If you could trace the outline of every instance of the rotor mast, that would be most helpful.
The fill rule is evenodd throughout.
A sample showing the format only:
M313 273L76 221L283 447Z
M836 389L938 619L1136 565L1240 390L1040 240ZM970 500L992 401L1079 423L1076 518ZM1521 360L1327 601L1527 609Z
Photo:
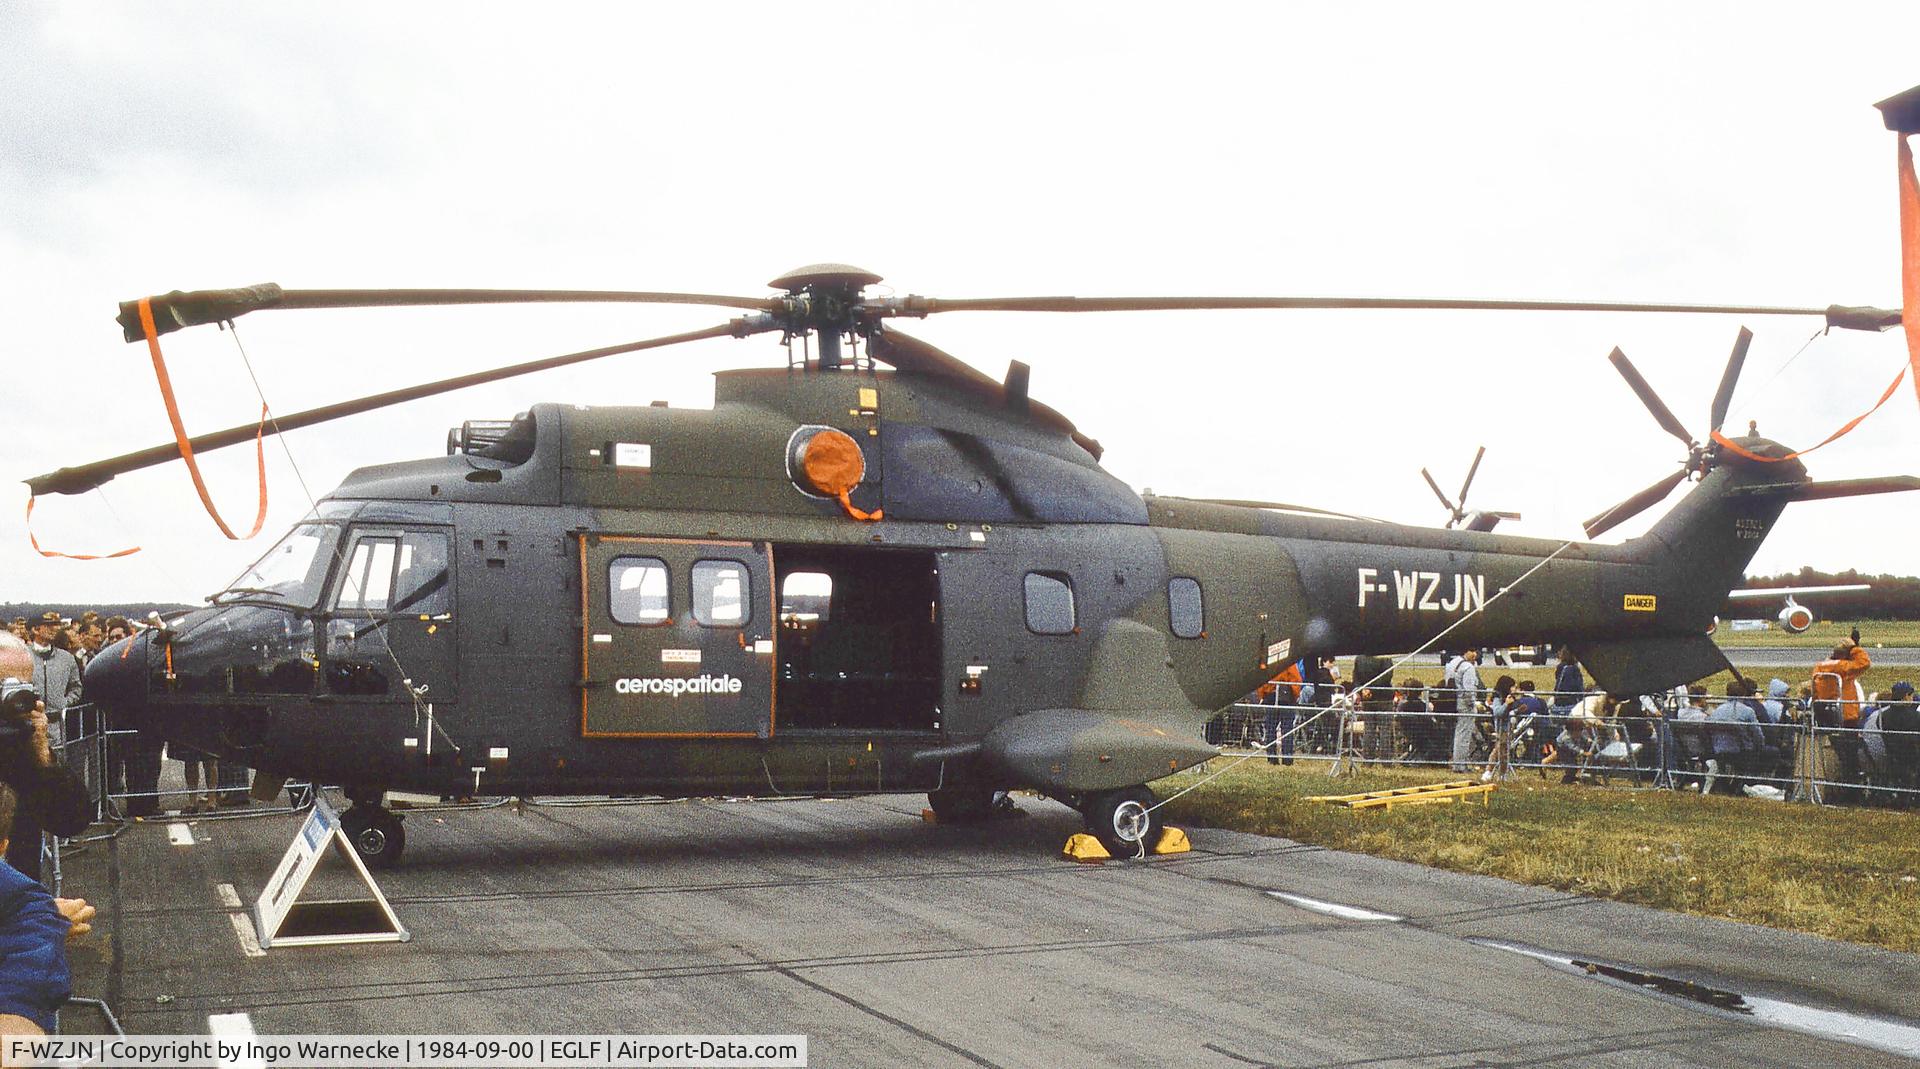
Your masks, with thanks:
M818 340L818 367L829 372L842 367L842 344L845 337L859 332L862 324L856 312L862 307L864 287L882 281L882 276L847 264L821 263L798 268L771 281L768 287L785 291L788 295L784 324L789 335L815 332Z

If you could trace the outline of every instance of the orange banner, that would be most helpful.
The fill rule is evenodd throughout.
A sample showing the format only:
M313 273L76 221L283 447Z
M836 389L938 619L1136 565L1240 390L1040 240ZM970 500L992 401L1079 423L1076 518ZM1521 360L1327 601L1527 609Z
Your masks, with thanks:
M1902 368L1877 401L1869 410L1854 418L1814 446L1778 457L1767 457L1752 452L1740 446L1717 430L1711 431L1711 438L1725 450L1747 459L1765 463L1777 463L1803 456L1834 441L1850 432L1887 402L1897 391L1901 383L1907 377L1907 368Z
M1920 184L1916 183L1914 159L1906 134L1898 134L1898 170L1903 296L1903 325L1907 340L1917 399L1920 399Z
M224 535L231 540L251 539L261 531L268 509L268 492L264 461L264 426L268 416L268 409L263 401L259 430L256 435L256 451L258 471L258 510L251 530L244 536L235 535L216 510L194 456L189 438L184 429L159 343L151 306L151 298L142 298L138 305L139 317L148 345L159 387L178 447L203 506Z
M25 511L27 532L33 549L44 557L89 561L124 557L141 551L141 547L135 546L106 554L74 554L47 550L41 547L32 531L31 518L36 499L30 495Z

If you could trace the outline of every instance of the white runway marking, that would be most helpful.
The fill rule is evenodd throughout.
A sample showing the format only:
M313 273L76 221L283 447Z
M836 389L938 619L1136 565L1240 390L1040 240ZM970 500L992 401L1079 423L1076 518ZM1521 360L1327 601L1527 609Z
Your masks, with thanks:
M253 1038L256 1034L249 1015L243 1012L210 1015L208 1019L210 1036L238 1040ZM215 1063L220 1069L264 1069L264 1060L256 1057L233 1060L221 1059Z
M168 826L168 833L171 844L182 846L189 846L194 844L195 840L191 829L186 823L173 823Z
M1265 894L1298 907L1341 919L1357 921L1388 922L1401 922L1404 917L1382 913L1268 889Z
M221 883L216 885L216 891L223 905L232 909L238 909L243 907L243 903L237 891L231 883Z
M265 956L265 951L259 944L251 917L245 912L236 912L229 915L244 955L251 958Z
M1826 1009L1787 1001L1732 992L1725 992L1739 1000L1740 1006L1732 1009L1719 1008L1720 1012L1736 1013L1784 1029L1912 1057L1920 1057L1920 1027L1911 1022ZM1470 939L1476 944L1530 957L1575 974L1595 975L1585 963L1531 946L1488 939Z

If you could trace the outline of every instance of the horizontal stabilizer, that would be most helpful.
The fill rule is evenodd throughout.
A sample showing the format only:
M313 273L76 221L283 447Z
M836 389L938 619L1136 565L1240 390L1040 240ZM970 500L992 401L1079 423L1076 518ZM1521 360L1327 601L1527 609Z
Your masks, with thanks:
M1728 667L1728 660L1710 638L1704 635L1675 637L1644 637L1573 645L1574 652L1599 686L1611 693L1622 695L1648 694L1692 682Z
M1014 782L1063 793L1110 790L1149 782L1217 756L1218 751L1195 734L1195 724L1205 717L1199 710L1106 712L1081 709L1053 709L1026 713L999 724L985 737L982 757Z
M1806 501L1916 490L1920 490L1920 477L1908 476L1888 476L1860 479L1823 481L1806 484L1793 495L1795 500Z
M1871 584L1831 584L1807 586L1763 588L1743 588L1728 592L1728 600L1762 600L1792 596L1802 596L1866 591L1871 589Z
M1796 501L1807 501L1916 490L1920 490L1920 476L1883 476L1859 479L1751 484L1727 491L1729 496L1746 497L1764 497L1781 496Z

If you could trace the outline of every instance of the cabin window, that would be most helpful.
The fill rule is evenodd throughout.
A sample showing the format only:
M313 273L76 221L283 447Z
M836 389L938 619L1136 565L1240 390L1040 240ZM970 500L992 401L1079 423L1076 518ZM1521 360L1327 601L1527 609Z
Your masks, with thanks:
M1171 630L1178 638L1189 639L1200 637L1204 629L1204 610L1202 590L1198 581L1188 577L1175 577L1169 580L1168 589L1169 615Z
M833 578L826 573L814 571L795 571L786 575L781 584L780 621L784 626L805 630L815 627L829 619L833 588Z
M1027 628L1038 634L1067 634L1075 631L1075 612L1072 588L1066 575L1058 572L1030 572L1025 575L1025 613Z
M356 542L336 602L336 609L385 612L389 605L398 539L391 537L363 537Z
M669 620L668 570L664 562L656 558L640 557L618 557L609 563L609 578L610 614L615 621L625 624L650 625L665 623Z
M749 623L751 616L749 604L750 582L746 567L736 561L702 560L693 565L691 572L692 611L697 624L710 627L739 627Z

